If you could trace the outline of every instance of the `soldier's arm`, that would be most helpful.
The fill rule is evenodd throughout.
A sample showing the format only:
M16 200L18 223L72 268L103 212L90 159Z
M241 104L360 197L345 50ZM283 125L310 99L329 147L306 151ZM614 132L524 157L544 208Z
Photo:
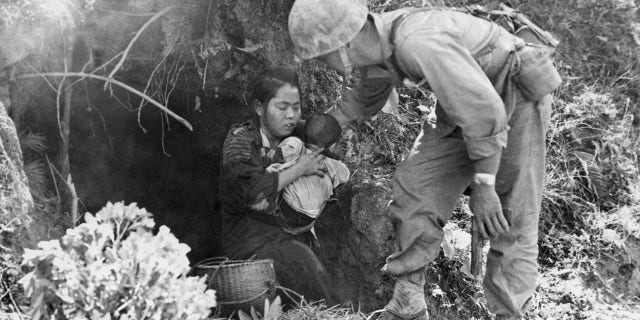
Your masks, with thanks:
M361 69L362 76L353 89L346 89L342 91L342 98L338 101L336 105L329 109L327 112L336 118L343 127L352 122L361 122L369 118L382 109L394 88L391 78L386 70L380 67L372 66Z

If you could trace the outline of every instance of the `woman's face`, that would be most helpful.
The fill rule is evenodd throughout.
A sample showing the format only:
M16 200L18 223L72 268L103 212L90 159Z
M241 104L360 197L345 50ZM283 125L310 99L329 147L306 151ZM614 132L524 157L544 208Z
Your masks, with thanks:
M297 123L301 116L299 89L296 87L286 84L278 89L274 97L265 105L261 104L257 107L256 112L260 117L261 121L261 125L266 134L272 136L268 138L281 139L290 135L296 127Z

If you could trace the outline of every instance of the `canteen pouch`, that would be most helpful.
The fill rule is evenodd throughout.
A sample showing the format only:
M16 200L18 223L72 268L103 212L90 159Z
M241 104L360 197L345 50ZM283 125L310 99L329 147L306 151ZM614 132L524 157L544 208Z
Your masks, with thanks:
M555 50L553 47L544 46L532 44L528 44L516 52L520 62L519 69L512 79L528 101L538 101L544 96L550 93L559 87L562 81L560 76L557 70L553 64L553 57Z

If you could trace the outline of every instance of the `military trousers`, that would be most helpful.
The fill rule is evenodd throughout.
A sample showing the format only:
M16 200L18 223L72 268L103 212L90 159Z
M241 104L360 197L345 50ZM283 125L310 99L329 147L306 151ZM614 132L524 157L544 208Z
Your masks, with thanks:
M545 174L545 136L551 112L551 96L546 96L538 102L526 101L518 91L514 98L513 109L506 111L509 119L508 146L503 150L495 187L504 209L511 209L511 231L490 239L490 249L483 283L489 309L500 319L517 319L524 315L535 290L538 271L537 256L538 224ZM460 130L443 137L438 136L437 131L425 123L406 160L401 163L394 174L394 198L390 206L390 217L396 233L399 250L387 259L387 272L394 275L401 275L423 268L437 257L443 237L443 227L449 219L463 192L471 184L474 172L473 161L469 159Z

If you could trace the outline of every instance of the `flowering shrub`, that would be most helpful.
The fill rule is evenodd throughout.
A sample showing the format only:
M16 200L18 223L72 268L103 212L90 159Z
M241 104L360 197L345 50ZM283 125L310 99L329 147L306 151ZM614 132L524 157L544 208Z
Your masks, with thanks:
M135 203L126 206L122 203L109 204L95 215L86 212L83 224L71 229L59 240L41 241L37 250L24 249L23 264L35 268L20 280L25 290L25 294L31 298L33 319L180 319L205 319L216 305L215 291L207 288L204 277L186 277L190 269L186 254L190 249L187 245L180 243L166 226L161 226L155 235L151 232L154 222L150 213L137 207Z

